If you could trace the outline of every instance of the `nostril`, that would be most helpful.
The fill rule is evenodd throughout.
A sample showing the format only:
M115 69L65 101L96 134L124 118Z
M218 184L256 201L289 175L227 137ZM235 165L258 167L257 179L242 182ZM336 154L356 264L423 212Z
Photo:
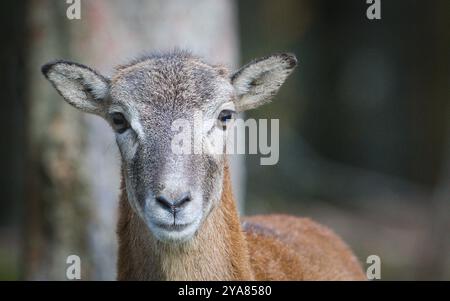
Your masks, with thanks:
M155 199L157 203L161 205L163 207L168 209L172 209L174 207L172 203L163 196L157 196Z
M190 193L188 193L184 194L174 205L177 207L180 207L184 205L186 203L191 201L191 197Z

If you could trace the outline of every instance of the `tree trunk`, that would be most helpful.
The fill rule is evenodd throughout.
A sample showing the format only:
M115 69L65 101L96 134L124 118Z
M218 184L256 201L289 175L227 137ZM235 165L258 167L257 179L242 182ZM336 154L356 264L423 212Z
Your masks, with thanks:
M218 1L199 0L191 1L150 1L97 0L81 2L81 20L70 20L66 18L66 10L69 5L59 1L32 1L30 9L30 59L29 63L30 85L30 114L28 168L28 178L32 188L27 193L27 219L25 252L26 260L25 277L29 279L65 279L67 265L65 261L68 255L75 254L81 257L82 279L115 280L116 270L116 238L115 233L116 215L119 186L119 156L112 132L105 122L95 116L88 116L80 113L66 104L39 72L39 66L48 61L58 58L67 58L93 67L104 74L110 73L112 67L146 51L157 50L169 50L176 47L189 49L213 63L225 63L232 67L236 67L238 52L235 5L233 1L222 0ZM234 159L234 182L242 182L243 167L242 159ZM242 200L242 186L237 184L237 197Z

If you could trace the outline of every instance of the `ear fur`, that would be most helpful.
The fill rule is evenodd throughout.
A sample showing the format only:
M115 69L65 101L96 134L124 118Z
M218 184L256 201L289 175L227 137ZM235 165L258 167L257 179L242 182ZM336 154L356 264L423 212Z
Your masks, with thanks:
M108 94L109 90L109 80L94 70L84 65L67 61L56 61L45 64L42 68L42 72L45 76L52 84L59 93L68 103L85 112L96 114L101 114L104 107L104 101Z
M244 66L231 76L231 82L235 89L237 97L235 105L238 111L243 111L255 108L270 101L272 97L276 94L281 86L297 65L297 60L295 55L287 53L278 53L270 56L258 59L251 62Z

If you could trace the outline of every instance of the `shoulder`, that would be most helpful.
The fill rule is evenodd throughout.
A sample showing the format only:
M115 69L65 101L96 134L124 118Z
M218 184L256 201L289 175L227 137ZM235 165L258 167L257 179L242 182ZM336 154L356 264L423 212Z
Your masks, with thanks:
M301 218L293 216L280 214L282 215L261 215L244 218L243 223L243 230L247 238L251 255L257 255L263 252L267 256L277 257L281 254L288 257L287 261L297 269L301 274L301 279L363 279L364 277L359 263L353 253L340 237L330 229L308 218Z

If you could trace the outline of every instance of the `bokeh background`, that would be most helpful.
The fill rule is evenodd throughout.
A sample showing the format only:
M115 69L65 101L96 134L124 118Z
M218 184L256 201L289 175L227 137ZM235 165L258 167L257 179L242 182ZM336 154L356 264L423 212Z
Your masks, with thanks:
M100 118L85 116L64 103L40 73L40 66L51 59L64 58L82 62L108 74L114 66L146 51L188 48L213 63L225 63L233 69L254 58L278 51L292 51L299 57L299 66L272 103L246 114L246 118L276 118L280 120L280 160L276 166L261 166L256 155L233 158L234 186L242 211L246 214L282 212L310 217L331 227L349 243L365 266L365 259L372 254L380 256L382 264L381 274L382 280L450 280L450 1L381 0L381 20L367 20L367 1L286 0L280 1L175 0L163 1L81 0L81 20L69 20L65 14L69 4L55 0L1 1L0 7L2 108L0 122L3 136L0 148L0 280L28 279L32 280L65 279L66 257L73 253L82 257L82 279L115 279L115 225L119 176L118 156L111 132Z

